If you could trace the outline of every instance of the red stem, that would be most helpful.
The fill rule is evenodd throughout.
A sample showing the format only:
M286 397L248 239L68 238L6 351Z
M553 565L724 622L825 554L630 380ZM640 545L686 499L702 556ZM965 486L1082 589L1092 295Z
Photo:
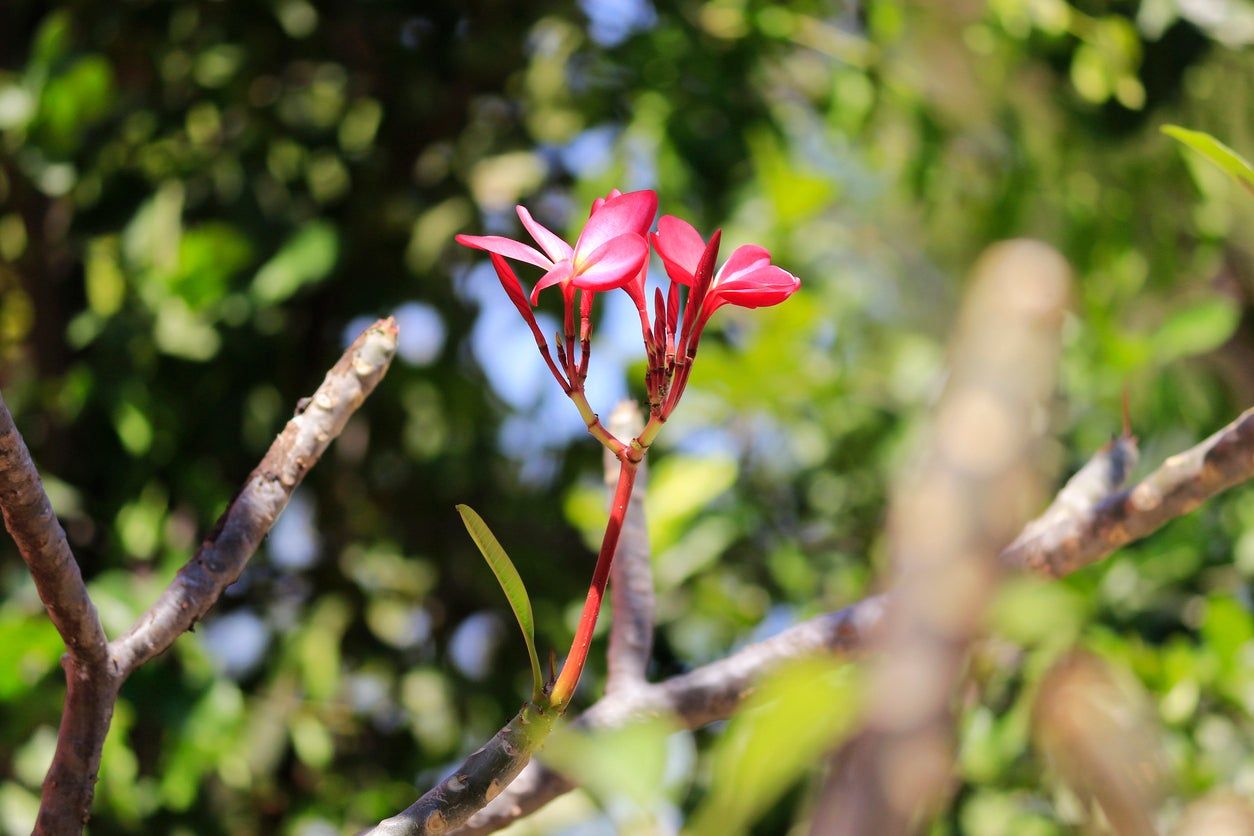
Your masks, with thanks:
M594 630L610 574L611 566L634 485L638 464L623 457L610 511L610 515L581 617L569 653L550 695L551 704L560 709L568 703L578 682L587 658Z

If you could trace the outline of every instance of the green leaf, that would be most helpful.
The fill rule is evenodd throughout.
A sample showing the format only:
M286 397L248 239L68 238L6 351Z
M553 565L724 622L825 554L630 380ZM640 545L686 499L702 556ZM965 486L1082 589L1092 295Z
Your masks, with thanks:
M233 277L245 268L252 259L252 242L241 230L229 224L220 222L208 222L185 231L179 241L177 266L158 275L168 290L180 298L194 311L201 311L219 302L230 290Z
M1206 133L1188 129L1175 125L1164 125L1161 129L1163 133L1175 139L1199 153L1239 182L1248 190L1254 193L1254 165L1228 146Z
M1241 658L1245 649L1254 638L1254 623L1249 614L1236 599L1217 595L1210 598L1207 602L1201 630L1206 646L1216 653L1226 668L1235 668L1241 664Z
M533 693L537 699L542 692L544 680L541 670L534 640L534 623L531 604L523 581L507 554L481 517L469 506L458 504L457 509L468 531L495 575L511 606L521 629L528 651L533 677Z
M269 261L258 270L251 291L260 304L275 304L284 301L305 286L323 280L335 266L339 250L338 238L333 227L326 222L316 222L307 225L289 239Z
M1212 297L1203 299L1173 312L1157 331L1153 340L1154 349L1159 362L1166 362L1180 358L1204 354L1218 348L1230 338L1239 323L1241 309L1232 301L1222 297Z
M28 614L11 609L0 612L0 669L6 672L0 679L0 706L14 699L24 697L36 688L43 677L56 667L57 661L64 650L64 646L54 626L42 613Z

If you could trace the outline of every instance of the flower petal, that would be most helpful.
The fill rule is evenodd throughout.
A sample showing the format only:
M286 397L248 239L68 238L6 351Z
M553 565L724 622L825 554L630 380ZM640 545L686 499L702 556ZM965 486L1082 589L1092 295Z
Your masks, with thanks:
M707 245L695 228L683 220L673 216L667 215L659 219L657 232L651 235L654 247L662 261L668 275L674 282L685 285L692 285L694 272Z
M738 247L719 271L715 280L715 286L719 286L739 279L742 275L766 266L770 265L770 253L762 246L749 244Z
M600 209L604 204L607 201L621 195L621 191L614 187L604 198L599 197L594 200L589 214L590 216Z
M576 244L574 260L578 269L589 256L611 239L631 233L641 237L647 234L657 210L657 194L650 189L620 195L609 199L590 217Z
M716 287L712 288L703 305L703 311L706 315L724 304L732 304L747 308L755 308L775 305L789 298L799 287L799 279L781 268L770 264L765 266L740 272L734 279L725 280Z
M468 247L494 253L528 263L550 271L554 266L554 262L532 247L517 241L499 236L477 236L458 234L455 239L458 243Z
M571 261L563 260L554 266L536 284L530 296L531 305L537 304L539 292L548 287L567 281L570 277L572 270Z
M600 291L616 288L634 281L648 257L648 246L643 237L635 233L628 233L609 240L588 256L576 270L573 280L575 287Z
M528 210L523 205L517 205L516 210L522 223L529 233L554 263L571 258L573 252L572 247L554 233L533 219Z

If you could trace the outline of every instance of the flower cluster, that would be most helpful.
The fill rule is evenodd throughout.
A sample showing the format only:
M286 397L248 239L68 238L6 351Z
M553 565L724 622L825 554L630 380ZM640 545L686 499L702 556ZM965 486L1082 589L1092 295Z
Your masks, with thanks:
M539 248L501 236L457 235L458 243L488 252L504 290L530 327L546 363L565 392L572 397L594 435L621 456L631 452L602 428L582 395L589 362L592 305L596 294L622 288L638 308L647 359L646 386L650 408L650 423L633 445L640 456L682 396L702 333L712 313L726 304L754 308L779 304L798 289L799 279L770 262L770 252L756 244L738 247L718 271L714 271L722 232L716 231L707 242L688 222L664 215L651 233L657 209L657 194L649 189L623 194L616 190L593 203L589 218L573 247L534 219L524 206L517 206L518 217ZM556 338L556 363L532 311L542 289L559 286L564 300L564 329ZM651 318L645 289L651 246L661 259L670 282L667 291L655 290ZM545 271L528 297L507 259L533 265Z
M488 252L504 290L531 329L540 352L556 380L578 408L591 434L616 455L621 465L606 528L580 620L562 670L547 690L548 704L560 712L568 705L585 664L639 464L684 391L702 333L712 313L727 304L753 308L778 304L797 291L799 279L771 263L769 252L756 244L738 247L722 267L715 270L722 231L705 240L688 222L664 215L651 233L657 209L657 194L649 190L622 194L616 190L594 202L588 219L573 247L534 219L525 207L517 206L518 217L539 248L506 237L458 235L456 241L468 247ZM646 385L650 409L649 421L638 436L625 443L606 430L588 404L584 390L590 353L591 313L595 295L622 288L638 309L647 360ZM556 362L532 310L542 290L555 286L561 289L564 305L563 330L555 336ZM651 249L659 255L669 279L668 290L655 289L651 317L645 286ZM508 260L521 261L545 271L528 296Z

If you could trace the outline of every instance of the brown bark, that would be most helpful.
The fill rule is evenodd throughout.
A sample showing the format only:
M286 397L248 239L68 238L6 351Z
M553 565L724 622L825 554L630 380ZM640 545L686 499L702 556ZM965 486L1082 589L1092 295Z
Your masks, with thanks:
M385 374L396 351L396 325L391 319L376 323L359 336L330 371L312 398L302 404L219 520L210 536L163 594L125 636L108 643L80 573L25 446L4 403L0 399L0 508L52 619L70 649L63 661L67 679L67 692L53 761L45 779L35 833L44 836L69 836L81 833L88 819L102 751L120 686L134 669L161 652L211 608L223 590L237 578L301 481Z

